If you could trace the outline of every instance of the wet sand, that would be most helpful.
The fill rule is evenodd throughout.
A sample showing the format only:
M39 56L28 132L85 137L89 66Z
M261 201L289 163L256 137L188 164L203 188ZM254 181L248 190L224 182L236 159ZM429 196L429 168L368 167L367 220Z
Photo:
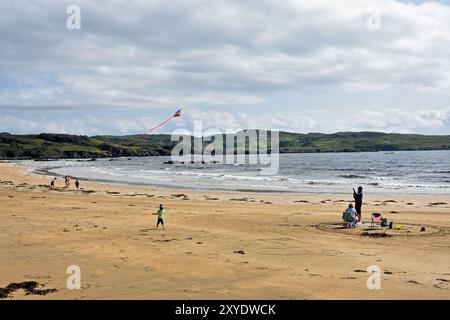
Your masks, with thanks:
M369 221L369 214L376 211L400 226L400 230L383 230L369 228L343 229L338 225L342 211L352 199L351 195L323 195L208 192L160 189L82 182L82 191L63 190L63 180L57 179L57 190L49 190L50 177L25 174L27 168L1 163L0 168L0 287L5 288L10 284L31 283L13 286L6 299L450 299L450 196L387 196L366 194L362 219ZM67 268L72 264L81 268L81 290L70 290L66 288ZM381 270L381 290L369 290L365 284L369 275L366 271L369 265L378 265ZM152 215L161 202L166 206L166 230L155 230L156 217ZM34 281L40 284L39 290L33 289ZM27 295L27 285L32 286Z

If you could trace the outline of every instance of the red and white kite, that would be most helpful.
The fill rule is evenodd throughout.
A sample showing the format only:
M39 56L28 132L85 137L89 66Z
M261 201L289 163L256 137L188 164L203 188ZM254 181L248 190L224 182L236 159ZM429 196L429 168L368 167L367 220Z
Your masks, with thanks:
M174 118L178 118L182 116L182 111L183 110L179 109L173 115L163 122L154 127L150 129L149 128L149 132L151 132L162 126L169 121Z

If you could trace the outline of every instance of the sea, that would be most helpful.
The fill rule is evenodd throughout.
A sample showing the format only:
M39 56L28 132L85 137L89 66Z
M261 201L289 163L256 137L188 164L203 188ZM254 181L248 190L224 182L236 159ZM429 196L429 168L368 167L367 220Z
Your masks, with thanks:
M280 154L276 172L270 176L263 172L264 166L250 163L239 164L229 160L225 163L195 162L176 163L169 164L171 157L141 157L86 160L28 161L20 161L21 164L33 167L34 172L57 177L67 175L87 180L121 184L183 189L222 191L282 193L286 192L301 193L347 194L359 186L363 186L366 193L381 194L425 194L450 195L450 151L397 151L393 152L328 153Z

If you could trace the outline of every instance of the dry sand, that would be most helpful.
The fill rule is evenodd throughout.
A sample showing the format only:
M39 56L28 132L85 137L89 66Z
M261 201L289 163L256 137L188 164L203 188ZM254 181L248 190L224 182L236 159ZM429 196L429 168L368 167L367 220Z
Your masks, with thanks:
M156 189L82 182L83 191L61 190L63 183L59 178L56 190L48 190L50 178L25 173L26 168L4 163L0 167L0 288L12 283L34 281L43 284L42 288L59 290L45 295L27 294L22 288L10 294L12 299L450 299L450 196L372 196L366 193L362 217L369 220L369 212L380 211L385 217L402 225L401 231L387 230L388 237L375 237L379 231L345 230L328 223L337 223L351 196L331 195L219 193ZM66 289L67 268L70 264L81 267L81 290ZM378 265L382 272L380 290L369 290L365 284L369 274L365 271L369 265ZM166 230L155 230L155 212L160 202L166 205ZM424 225L426 232L418 231ZM373 236L361 236L364 232Z

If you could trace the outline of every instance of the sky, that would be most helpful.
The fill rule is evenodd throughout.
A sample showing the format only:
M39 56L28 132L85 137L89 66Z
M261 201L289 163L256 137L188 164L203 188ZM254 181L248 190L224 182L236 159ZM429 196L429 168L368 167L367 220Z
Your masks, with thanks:
M143 133L182 107L185 114L160 129L155 133L169 133L176 129L192 130L195 121L201 121L204 128L230 132L247 128L270 129L305 133L312 132L367 131L432 134L450 134L450 1L339 0L304 0L220 0L148 1L94 0L48 1L2 0L0 4L0 131L21 134L46 132L90 135L105 134L121 135ZM67 28L76 21L66 8L76 4L80 10L80 29Z

